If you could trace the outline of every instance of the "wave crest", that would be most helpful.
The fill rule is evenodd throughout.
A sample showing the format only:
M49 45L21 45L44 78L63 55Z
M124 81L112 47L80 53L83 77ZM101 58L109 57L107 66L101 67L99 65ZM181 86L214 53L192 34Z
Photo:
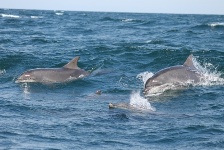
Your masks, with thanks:
M30 16L30 18L35 19L43 18L43 16Z
M220 26L224 26L224 22L217 22L215 23L211 23L207 25L213 27Z
M65 14L61 12L56 12L58 13L54 13L59 16Z
M1 14L2 17L11 18L19 18L21 17L17 15L5 14Z

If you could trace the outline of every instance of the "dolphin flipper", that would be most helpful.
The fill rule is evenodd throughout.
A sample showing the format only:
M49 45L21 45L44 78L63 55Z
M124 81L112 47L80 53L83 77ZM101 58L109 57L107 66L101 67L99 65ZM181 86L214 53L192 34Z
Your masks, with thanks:
M73 69L80 69L77 64L78 61L80 57L78 56L76 57L70 61L70 62L63 66L64 68Z

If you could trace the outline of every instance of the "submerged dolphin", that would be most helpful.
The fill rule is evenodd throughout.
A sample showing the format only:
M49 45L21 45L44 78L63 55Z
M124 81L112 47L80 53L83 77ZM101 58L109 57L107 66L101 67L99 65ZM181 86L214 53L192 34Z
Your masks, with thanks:
M158 87L166 84L181 85L183 85L188 82L193 83L197 83L201 81L202 73L199 73L201 72L197 70L193 63L192 59L193 55L191 54L187 59L183 65L173 66L159 71L149 78L145 84L144 94L148 94L152 88Z
M156 110L153 108L149 108L141 107L134 105L133 105L129 103L115 103L117 104L113 103L109 103L109 109L119 109L124 110L137 111L152 112Z
M79 68L77 65L77 63L80 57L78 56L77 56L67 64L61 68L44 68L32 69L25 72L16 80L16 83L32 82L47 83L60 83L67 82L82 78L90 74L90 73L84 70Z
M115 104L109 103L109 109L115 108L124 109L131 109L129 110L134 109L136 108L131 105L127 103L121 103Z
M126 110L132 110L136 111L139 110L143 111L143 110L147 111L148 110L144 108L140 108L135 106L128 103L116 103L118 104L109 103L109 109L114 109L114 108Z

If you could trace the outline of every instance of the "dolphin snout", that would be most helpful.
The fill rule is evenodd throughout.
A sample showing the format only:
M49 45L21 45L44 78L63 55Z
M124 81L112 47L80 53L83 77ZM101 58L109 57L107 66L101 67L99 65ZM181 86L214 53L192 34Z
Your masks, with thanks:
M20 75L15 81L15 83L20 83L22 81L22 77Z
M143 91L143 94L147 94L150 89L149 88L145 88Z

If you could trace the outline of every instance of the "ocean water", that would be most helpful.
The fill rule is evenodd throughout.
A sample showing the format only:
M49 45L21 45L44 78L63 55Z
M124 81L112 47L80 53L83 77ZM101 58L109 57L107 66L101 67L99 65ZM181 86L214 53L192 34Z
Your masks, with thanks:
M224 149L224 15L192 15L158 14L115 13L97 12L46 11L36 10L12 10L0 9L0 149L47 149L166 149ZM195 86L190 86L185 89L176 89L164 91L146 98L143 94L144 82L157 71L170 66L183 64L189 54L194 54L194 61L207 77L207 81ZM80 68L91 71L91 75L83 79L69 83L49 85L35 84L16 84L15 79L24 71L35 68L56 68L62 66L76 56L80 56L79 64ZM108 103L129 103L148 110L148 111L113 109L108 108ZM102 90L101 96L94 93L98 90Z

